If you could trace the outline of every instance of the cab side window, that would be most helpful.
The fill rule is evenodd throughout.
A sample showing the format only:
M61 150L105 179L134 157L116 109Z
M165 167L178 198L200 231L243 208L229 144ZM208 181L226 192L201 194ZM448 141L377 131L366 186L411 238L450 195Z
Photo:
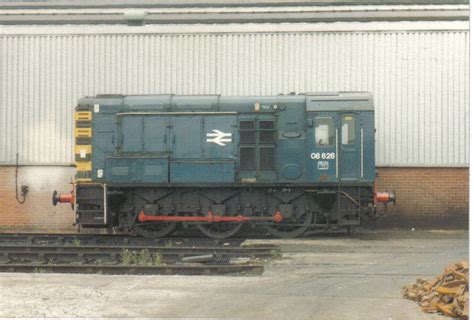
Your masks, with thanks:
M347 145L355 144L356 140L355 129L355 118L352 116L343 116L342 123L342 144Z
M334 122L332 118L324 117L316 117L315 122L316 122L315 131L315 140L317 146L334 146L335 142L334 126Z

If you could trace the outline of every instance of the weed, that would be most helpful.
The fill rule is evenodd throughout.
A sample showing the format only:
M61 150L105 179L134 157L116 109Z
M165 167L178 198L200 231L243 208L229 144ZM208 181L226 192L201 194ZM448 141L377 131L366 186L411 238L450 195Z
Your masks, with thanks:
M127 250L129 249L124 249L122 252L122 264L129 265L131 265L135 263L135 252L133 251Z
M72 246L80 246L81 244L81 240L79 239L73 239L75 240L71 240L68 244Z
M139 265L153 265L153 258L148 249L142 249L136 256L136 264Z
M138 252L128 250L124 249L121 254L122 258L122 264L127 265L134 265L149 266L158 265L162 264L162 257L161 253L150 253L148 249L144 249Z
M163 264L163 258L161 253L157 253L154 255L154 259L153 264L155 265L159 265Z

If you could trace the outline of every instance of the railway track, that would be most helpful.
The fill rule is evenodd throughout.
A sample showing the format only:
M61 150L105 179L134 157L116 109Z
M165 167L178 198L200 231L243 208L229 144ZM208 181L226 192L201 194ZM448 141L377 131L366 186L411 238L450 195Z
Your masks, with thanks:
M0 233L0 243L28 243L32 244L39 243L52 243L65 244L69 243L73 244L76 243L96 245L102 244L109 245L113 244L120 245L183 245L194 246L225 245L231 245L235 246L240 244L245 241L245 238L226 239L224 240L212 239L204 237L171 237L152 239L141 237L118 234L79 234L67 233L63 234L21 233Z
M271 245L242 246L242 240L224 241L201 239L193 242L193 239L181 239L175 238L158 240L119 236L60 234L5 234L0 234L0 272L36 272L75 273L130 274L156 274L211 275L234 274L261 274L264 268L262 263L280 255L280 247Z
M149 254L160 254L164 263L173 263L183 261L183 259L191 257L208 256L210 261L223 261L235 258L266 259L271 258L278 254L277 247L272 246L258 247L174 247L153 246L151 247L141 246L127 246L123 247L113 246L75 246L47 245L6 245L0 244L0 261L25 260L47 260L47 261L72 259L81 260L85 263L95 260L118 262L122 260L126 250L130 252L142 252L146 250Z

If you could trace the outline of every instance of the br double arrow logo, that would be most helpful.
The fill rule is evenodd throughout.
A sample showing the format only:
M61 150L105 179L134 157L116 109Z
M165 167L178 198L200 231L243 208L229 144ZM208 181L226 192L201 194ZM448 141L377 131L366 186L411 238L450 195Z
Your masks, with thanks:
M224 143L233 141L232 140L232 133L225 133L219 130L215 129L213 129L211 133L207 133L206 135L207 139L206 142L210 143L214 143L221 146L225 146L226 144Z

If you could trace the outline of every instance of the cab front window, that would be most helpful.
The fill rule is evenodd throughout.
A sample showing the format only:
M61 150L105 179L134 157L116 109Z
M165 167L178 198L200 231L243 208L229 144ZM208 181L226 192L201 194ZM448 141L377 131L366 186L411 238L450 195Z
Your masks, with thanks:
M332 118L324 117L317 117L315 120L316 124L315 131L315 137L316 145L325 147L326 146L334 146L335 142L334 131L334 123Z

